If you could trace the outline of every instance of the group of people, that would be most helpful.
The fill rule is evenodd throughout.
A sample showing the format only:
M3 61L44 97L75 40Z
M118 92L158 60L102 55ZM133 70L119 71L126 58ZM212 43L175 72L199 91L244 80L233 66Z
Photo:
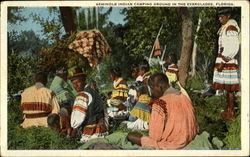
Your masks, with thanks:
M170 54L163 64L167 67L164 73L151 74L149 65L146 59L132 69L131 74L132 83L128 85L119 68L114 68L110 69L109 77L113 82L113 88L108 99L104 101L98 92L95 82L91 81L86 86L86 75L81 68L76 68L73 76L67 77L67 68L63 67L56 71L56 75L49 89L45 87L47 82L47 75L42 72L37 73L35 77L35 85L24 90L22 94L21 105L24 116L24 120L21 126L27 128L32 126L41 127L49 127L62 135L74 138L80 131L81 137L80 142L84 143L93 138L101 138L108 135L109 125L110 119L123 118L124 121L120 124L125 124L127 128L132 130L126 138L133 143L141 146L159 149L182 149L191 141L195 138L199 131L194 109L190 98L185 90L178 81L178 67L176 63L176 58L174 54ZM237 61L234 57L238 50L237 45L233 45L230 40L236 41L239 29L235 21L230 20L230 11L223 9L219 11L219 19L222 24L219 34L219 52L214 73L214 88L228 91L228 106L227 110L221 114L224 119L234 119L233 102L234 97L233 92L239 90L239 80L237 80ZM132 131L135 130L148 130L148 137ZM228 42L231 43L228 48Z
M127 96L127 100L121 101L129 110L128 121L121 122L126 124L129 129L134 130L148 130L148 136L143 136L132 131L128 135L128 140L135 144L137 144L145 147L149 147L157 149L180 149L186 146L191 141L194 139L199 130L195 115L194 109L191 101L186 91L183 89L178 81L178 68L175 62L175 56L172 54L166 58L167 70L163 73L150 74L150 66L146 61L142 61L139 65L133 68L131 76L135 81L128 90L128 94L122 94ZM116 77L115 83L117 79L123 80L122 78Z
M21 125L24 129L32 126L41 127L49 127L62 135L73 138L80 132L81 135L80 142L84 143L93 138L101 138L108 135L109 123L109 119L123 117L124 123L130 130L149 130L149 136L142 138L141 146L152 147L158 149L178 149L182 148L193 139L198 132L198 126L196 121L195 114L190 98L182 93L180 89L171 84L178 80L170 81L166 74L160 73L151 75L149 64L144 61L134 68L130 78L134 78L134 83L128 86L126 80L122 78L121 71L117 68L110 69L109 77L113 82L113 89L110 97L105 103L96 88L96 84L92 81L86 85L86 74L79 68L75 69L73 76L67 78L67 69L63 67L58 70L51 84L50 89L46 88L47 78L46 74L42 72L37 73L35 79L35 85L24 90L21 101L22 108L24 115L24 121ZM140 144L133 140L139 136L132 132L128 134L128 139L133 143ZM175 140L171 139L179 133L183 136ZM164 146L171 140L170 145Z
M64 135L68 137L76 137L77 133L81 131L81 142L85 142L92 138L97 137L103 137L107 134L108 128L105 119L105 107L102 98L98 92L96 88L96 84L92 80L89 84L85 85L86 74L79 68L75 69L75 73L70 77L67 76L67 70L64 66L57 71L55 76L51 84L49 89L45 87L47 82L47 77L46 73L42 72L37 73L35 77L35 85L29 88L25 89L22 95L21 104L24 116L24 120L21 125L24 129L32 126L39 127L50 127L61 135Z

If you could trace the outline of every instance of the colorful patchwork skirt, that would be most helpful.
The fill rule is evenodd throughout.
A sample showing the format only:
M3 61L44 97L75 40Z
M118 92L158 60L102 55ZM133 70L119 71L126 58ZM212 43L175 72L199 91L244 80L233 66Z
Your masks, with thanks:
M214 89L230 91L239 91L240 89L240 82L238 68L237 64L232 63L230 64L224 64L223 70L220 72L217 70L219 66L216 62L214 70L213 83L213 87Z

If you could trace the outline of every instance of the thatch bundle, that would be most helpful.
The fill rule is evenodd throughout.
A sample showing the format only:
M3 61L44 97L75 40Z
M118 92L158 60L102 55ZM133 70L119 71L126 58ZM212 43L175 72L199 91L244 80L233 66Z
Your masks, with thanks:
M96 30L89 30L78 32L75 39L69 46L69 48L81 54L88 59L89 65L93 68L95 68L101 61L111 50L111 49L108 43L100 31L95 29Z

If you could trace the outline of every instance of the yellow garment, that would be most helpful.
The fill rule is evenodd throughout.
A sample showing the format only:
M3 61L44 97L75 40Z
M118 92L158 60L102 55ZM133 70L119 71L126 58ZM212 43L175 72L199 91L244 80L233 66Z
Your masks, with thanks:
M151 102L151 96L150 98L147 94L143 94L139 96L138 102L144 103L145 104L149 104L150 100Z
M148 107L146 106L150 103L151 99L149 96L150 95L144 94L143 94L139 96L137 104L136 104L130 113L133 117L136 117L143 120L144 121L149 122L150 118L150 111Z
M114 88L112 92L112 98L118 98L118 99L120 98L125 100L128 96L128 89L126 84L120 83L124 80L121 78L120 78L114 83L114 87L112 88Z
M150 118L150 112L147 112L141 109L137 108L133 108L131 112L130 113L131 115L138 118L143 120L144 121L149 122Z
M177 75L175 73L167 72L166 71L166 75L168 78L170 86L174 81L176 83L180 89L181 93L185 95L190 99L190 98L187 92L186 91L181 85L177 79Z
M171 84L173 82L177 81L177 75L175 73L167 72L166 73L167 78L168 76L169 84Z
M21 105L24 103L43 103L51 105L52 110L51 113L59 113L60 108L56 98L52 91L48 89L41 83L36 83L35 85L29 88L25 89L21 96L22 97L21 101ZM37 126L44 127L48 127L47 122L47 117L31 118L27 118L26 119L25 114L32 114L43 113L46 111L34 110L25 110L23 111L24 117L24 122L20 125L24 128L25 128L33 126L39 127Z
M178 80L176 83L180 88L181 93L186 96L187 96L188 99L191 100L188 94L184 88L183 88L179 82Z

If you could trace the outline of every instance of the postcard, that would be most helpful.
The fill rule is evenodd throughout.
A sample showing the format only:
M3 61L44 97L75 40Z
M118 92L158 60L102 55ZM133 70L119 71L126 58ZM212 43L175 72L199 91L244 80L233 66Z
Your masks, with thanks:
M1 127L1 156L215 156L249 156L249 18L249 2L228 0L210 1L195 0L191 1L164 0L152 1L148 0L120 1L92 1L5 1L1 3Z

